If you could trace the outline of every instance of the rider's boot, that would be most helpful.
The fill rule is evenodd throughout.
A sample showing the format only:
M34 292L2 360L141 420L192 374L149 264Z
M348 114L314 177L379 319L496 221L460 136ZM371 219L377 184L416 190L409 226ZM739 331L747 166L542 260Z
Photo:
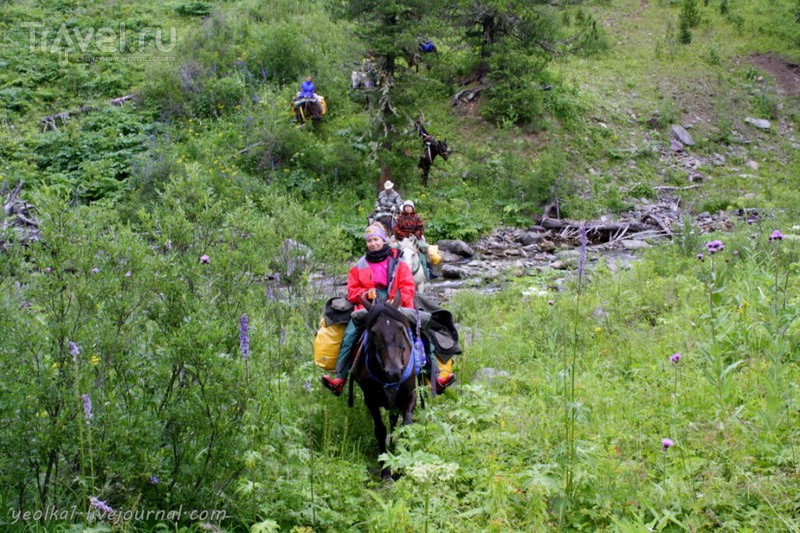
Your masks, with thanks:
M321 380L323 385L330 390L336 396L340 396L343 390L343 388L346 382L345 378L332 377L326 374L327 375L323 375Z

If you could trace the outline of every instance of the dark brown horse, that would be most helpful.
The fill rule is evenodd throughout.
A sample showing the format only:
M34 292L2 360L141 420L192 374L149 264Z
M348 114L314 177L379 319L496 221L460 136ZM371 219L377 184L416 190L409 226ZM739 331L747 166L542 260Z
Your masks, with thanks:
M433 162L437 156L441 156L446 161L450 153L449 148L446 142L437 140L433 135L429 134L422 124L421 120L416 120L416 125L418 133L422 138L423 146L423 152L418 163L418 167L422 169L423 173L423 183L427 188L429 176L429 172Z
M292 103L292 110L295 118L298 124L303 124L309 120L311 120L315 126L318 125L322 118L323 110L321 105L315 98L303 98L297 97Z
M403 415L402 425L410 424L416 403L416 371L412 353L412 345L409 322L398 309L400 301L400 293L398 290L393 301L386 303L382 302L370 303L362 298L362 302L369 312L359 354L351 372L354 379L362 389L365 403L374 421L374 432L381 455L387 452L387 428L382 419L381 408L389 411L389 431L393 431L401 414ZM382 479L389 479L391 475L390 469L382 463L381 475Z

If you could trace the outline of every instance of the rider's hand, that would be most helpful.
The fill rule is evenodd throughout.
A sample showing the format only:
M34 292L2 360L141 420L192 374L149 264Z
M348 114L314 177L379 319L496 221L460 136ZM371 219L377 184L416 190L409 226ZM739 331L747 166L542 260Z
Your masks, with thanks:
M371 301L375 300L377 296L375 289L371 289L365 292L365 298Z

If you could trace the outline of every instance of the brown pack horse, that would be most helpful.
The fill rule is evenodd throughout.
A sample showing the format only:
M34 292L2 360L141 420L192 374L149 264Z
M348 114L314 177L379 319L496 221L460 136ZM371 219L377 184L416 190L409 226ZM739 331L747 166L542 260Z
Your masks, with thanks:
M373 419L375 436L381 455L387 452L387 428L382 418L381 408L389 410L390 432L394 429L401 414L403 415L402 425L410 424L416 404L416 372L412 352L412 345L408 320L398 309L400 301L400 292L398 291L393 301L370 303L362 298L362 302L369 312L359 354L351 372L355 381L359 384L363 392L365 404ZM390 469L381 463L381 478L385 480L391 478Z
M298 124L303 124L309 120L311 120L314 125L318 125L322 118L323 110L321 105L315 98L296 98L292 103L292 109L296 120Z

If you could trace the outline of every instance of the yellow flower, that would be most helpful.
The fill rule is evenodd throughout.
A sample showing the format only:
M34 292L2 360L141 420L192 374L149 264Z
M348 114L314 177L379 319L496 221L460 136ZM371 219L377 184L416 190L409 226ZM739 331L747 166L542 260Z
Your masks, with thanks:
M92 366L96 366L100 363L101 359L99 356L95 355L93 355L89 360L89 361Z
M595 333L600 333L602 330L602 328L600 327L595 327L594 330Z

